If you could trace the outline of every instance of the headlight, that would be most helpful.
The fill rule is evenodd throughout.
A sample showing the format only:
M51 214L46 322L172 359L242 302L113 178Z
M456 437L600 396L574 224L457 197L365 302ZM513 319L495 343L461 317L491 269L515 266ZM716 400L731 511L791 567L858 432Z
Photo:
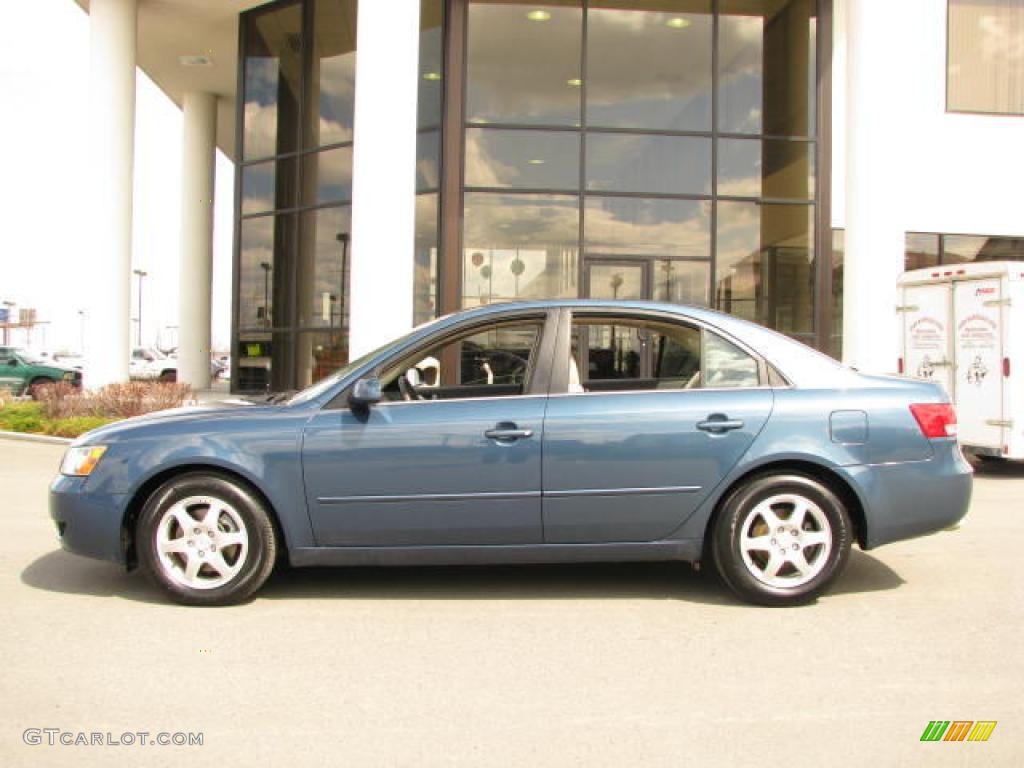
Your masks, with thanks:
M61 463L60 474L74 476L88 476L95 468L107 449L106 446L76 446L68 449Z

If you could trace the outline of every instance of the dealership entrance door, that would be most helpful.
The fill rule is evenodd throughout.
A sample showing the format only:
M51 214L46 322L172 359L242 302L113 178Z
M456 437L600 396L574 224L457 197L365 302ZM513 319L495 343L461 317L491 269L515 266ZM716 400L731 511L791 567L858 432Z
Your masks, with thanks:
M708 263L706 259L675 259L656 256L619 256L613 257L592 255L585 257L583 264L583 289L585 297L598 299L651 300L688 304L707 305Z

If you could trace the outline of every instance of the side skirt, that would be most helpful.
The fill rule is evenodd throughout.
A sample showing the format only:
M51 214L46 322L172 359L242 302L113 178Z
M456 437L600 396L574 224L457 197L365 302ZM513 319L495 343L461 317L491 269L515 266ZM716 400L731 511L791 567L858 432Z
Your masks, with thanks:
M702 557L702 539L632 543L504 545L476 546L374 547L310 547L293 549L288 553L292 566L381 566L448 565L525 564L593 562L668 561L676 560L695 561Z

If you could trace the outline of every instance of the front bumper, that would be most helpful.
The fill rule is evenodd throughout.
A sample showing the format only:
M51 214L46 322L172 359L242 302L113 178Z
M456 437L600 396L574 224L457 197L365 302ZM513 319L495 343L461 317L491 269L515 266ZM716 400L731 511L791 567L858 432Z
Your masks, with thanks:
M966 515L970 503L973 481L973 470L964 458L955 440L932 440L935 454L931 460L851 467L847 469L864 496L867 528L866 549L935 532L955 525Z
M87 478L60 475L51 483L49 498L49 514L56 524L59 541L66 551L76 554L125 564L125 549L122 542L122 527L123 511L128 499L126 495L93 492L86 489Z

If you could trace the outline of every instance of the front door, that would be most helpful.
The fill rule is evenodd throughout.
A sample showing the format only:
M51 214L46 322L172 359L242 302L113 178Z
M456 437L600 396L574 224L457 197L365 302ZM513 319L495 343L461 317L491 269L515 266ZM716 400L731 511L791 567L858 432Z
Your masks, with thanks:
M376 546L530 544L541 542L541 453L544 412L547 399L546 363L541 366L544 317L498 323L417 351L401 360L390 362L380 376L385 399L361 413L346 408L320 411L305 428L302 452L307 501L317 542L321 546Z

